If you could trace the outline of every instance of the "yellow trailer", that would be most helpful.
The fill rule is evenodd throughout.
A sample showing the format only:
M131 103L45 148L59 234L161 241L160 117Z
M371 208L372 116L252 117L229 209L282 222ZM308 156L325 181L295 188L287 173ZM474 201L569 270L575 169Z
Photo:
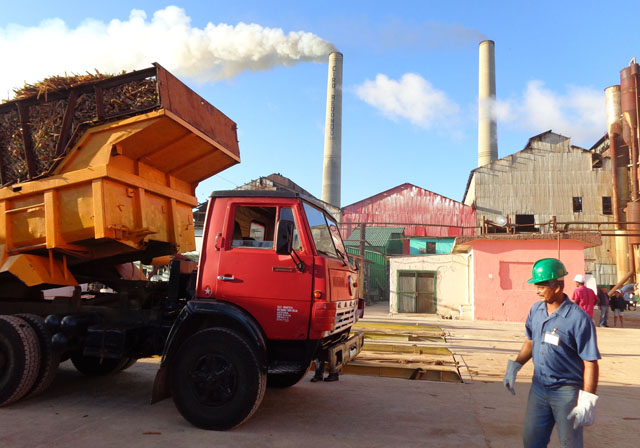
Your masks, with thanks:
M192 208L197 204L195 189L198 183L240 161L235 123L199 96L158 64L148 69L76 86L37 97L17 100L0 105L0 180L4 185L0 190L0 282L18 281L28 287L41 288L77 284L76 273L105 268L121 263L195 250ZM46 107L56 100L64 110L64 120L50 137L56 140L53 154L44 154L34 141L36 129L29 118L37 107ZM156 91L152 101L144 103L141 107L109 108L108 95L114 89L124 88L129 83L143 83ZM77 107L95 104L91 120L77 123ZM9 167L11 152L19 155L20 167ZM4 289L2 295L15 294Z

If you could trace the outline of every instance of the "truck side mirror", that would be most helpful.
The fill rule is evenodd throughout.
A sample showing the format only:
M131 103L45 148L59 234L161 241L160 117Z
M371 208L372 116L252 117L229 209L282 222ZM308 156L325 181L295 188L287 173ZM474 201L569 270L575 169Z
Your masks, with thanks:
M276 238L276 253L280 255L287 255L291 254L292 250L294 227L294 222L291 220L287 220L283 219L278 221L277 225Z

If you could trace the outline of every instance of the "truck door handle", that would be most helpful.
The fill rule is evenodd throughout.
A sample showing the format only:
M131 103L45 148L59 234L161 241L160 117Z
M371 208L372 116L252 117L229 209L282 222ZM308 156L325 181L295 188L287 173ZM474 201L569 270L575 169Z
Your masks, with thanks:
M232 274L232 276L218 276L217 279L221 281L234 281L235 279Z
M220 244L222 239L222 233L217 233L215 237L214 244L215 249L219 251L221 247L220 248Z

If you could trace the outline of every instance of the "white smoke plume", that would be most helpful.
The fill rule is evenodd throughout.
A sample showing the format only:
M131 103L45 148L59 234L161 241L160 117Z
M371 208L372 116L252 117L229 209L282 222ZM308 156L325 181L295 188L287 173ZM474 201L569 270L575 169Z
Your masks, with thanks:
M437 89L427 80L415 73L406 73L397 81L389 78L383 74L378 74L375 80L367 80L355 88L357 96L393 120L405 119L416 125L425 128L430 128L436 125L446 125L449 119L456 116L459 111L459 106L442 91Z
M311 33L299 31L286 33L281 29L242 23L235 25L209 23L203 28L193 27L184 9L174 6L169 6L153 13L150 21L144 11L133 9L127 21L113 19L107 23L88 18L76 28L69 28L63 20L56 18L43 21L37 27L28 27L12 24L0 29L0 53L4 61L0 73L0 98L7 99L14 88L21 87L24 82L35 82L48 76L99 71L103 73L116 73L149 67L152 62L158 62L176 75L191 77L201 82L216 81L232 77L244 71L268 70L277 66L289 66L302 62L325 62L329 53L336 50L332 44Z

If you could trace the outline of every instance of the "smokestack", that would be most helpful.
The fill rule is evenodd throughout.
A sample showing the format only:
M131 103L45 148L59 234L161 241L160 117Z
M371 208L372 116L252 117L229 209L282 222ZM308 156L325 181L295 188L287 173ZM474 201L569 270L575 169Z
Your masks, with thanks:
M486 40L479 43L479 104L478 127L478 167L482 166L498 159L497 136L497 128L495 117L496 84L495 77L495 43L491 40Z
M324 152L322 196L322 200L339 208L341 197L341 132L342 110L342 87L343 55L339 52L332 52L329 57L326 114Z

